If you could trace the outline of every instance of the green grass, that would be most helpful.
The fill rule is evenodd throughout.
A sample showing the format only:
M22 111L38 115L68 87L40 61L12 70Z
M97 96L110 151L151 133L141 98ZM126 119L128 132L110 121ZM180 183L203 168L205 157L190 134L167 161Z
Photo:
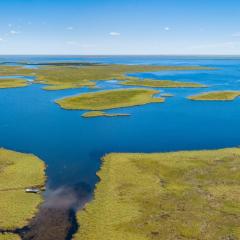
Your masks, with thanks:
M115 90L101 91L92 93L88 93L75 96L71 97L64 98L56 101L62 108L66 109L70 109L93 110L93 111L98 110L102 110L118 108L135 106L150 103L164 102L164 98L154 98L153 95L160 92L155 90L149 89L121 89L119 90Z
M113 64L105 65L101 64L97 65L85 65L81 66L71 65L66 65L62 64L61 66L43 66L38 69L29 69L18 67L0 66L0 76L14 75L35 76L36 78L36 83L41 83L49 85L44 87L45 90L57 90L73 88L78 88L82 86L95 87L96 81L105 80L132 80L133 78L126 76L128 73L132 73L166 71L176 71L199 70L211 70L211 68L201 67L193 67L161 66L139 65L127 65ZM166 84L170 85L177 84L167 80ZM139 78L134 78L137 81ZM195 86L192 82L191 84Z
M20 79L0 79L0 89L5 88L15 88L28 86L28 82L26 80Z
M167 80L160 80L142 79L135 79L133 78L132 80L122 81L121 83L122 85L137 86L149 87L168 88L202 88L207 86L197 83L186 82L182 82Z
M9 233L7 234L0 234L0 240L21 240L21 239L18 235Z
M192 96L191 96L187 98L191 100L206 101L231 101L240 96L240 91L215 91L213 92L206 92L202 93Z
M82 117L88 118L95 117L111 117L126 116L131 116L128 114L117 113L111 114L101 111L90 111L92 112L87 112L82 115Z
M0 211L1 215L0 220L0 229L5 229L9 230L24 227L37 211L38 206L42 201L41 195L37 194L31 194L25 193L25 188L30 187L43 187L46 179L45 174L45 165L40 159L35 156L31 154L25 154L7 150L5 149L0 149Z
M178 239L185 240L189 239L210 240L231 239L236 240L240 239L240 158L240 148L205 151L194 151L148 154L127 154L122 153L110 154L104 157L102 167L99 173L100 180L95 191L95 198L82 210L78 212L77 218L81 227L74 237L74 240L82 239L87 240L155 240L174 240Z

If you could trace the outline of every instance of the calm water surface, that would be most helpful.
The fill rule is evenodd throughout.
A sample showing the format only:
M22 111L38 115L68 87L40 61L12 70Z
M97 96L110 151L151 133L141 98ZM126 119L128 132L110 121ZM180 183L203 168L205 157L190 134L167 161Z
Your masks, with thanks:
M86 88L60 91L43 91L40 85L33 84L28 87L15 89L0 89L0 146L18 151L34 153L44 160L47 164L48 188L53 189L66 185L72 185L80 183L85 183L93 187L97 180L96 172L99 168L101 157L110 152L154 152L199 149L210 149L236 146L240 145L240 99L230 102L193 102L186 99L187 96L206 90L204 89L161 89L162 92L175 94L174 98L167 98L165 103L148 105L111 111L110 112L130 113L131 117L81 119L82 111L69 111L61 109L54 101L59 98L84 92L93 91ZM215 67L219 70L209 71L159 72L155 73L131 74L135 76L153 78L157 80L164 79L197 82L209 85L209 90L240 90L240 58L186 57L132 57L128 56L114 57L81 57L17 56L7 57L1 56L0 62L7 62L13 65L17 62L31 62L31 63L64 61L80 61L110 63L166 65L191 65ZM101 89L111 89L120 87L114 80L97 83Z

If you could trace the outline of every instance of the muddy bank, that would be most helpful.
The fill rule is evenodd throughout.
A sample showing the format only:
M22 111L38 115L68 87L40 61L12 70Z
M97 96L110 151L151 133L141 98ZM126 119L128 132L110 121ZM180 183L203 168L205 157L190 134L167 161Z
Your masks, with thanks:
M20 236L22 240L71 240L74 233L76 233L78 229L78 224L76 218L76 211L81 208L90 200L91 196L92 190L88 185L84 183L80 183L70 187L66 186L52 191L48 190L45 201L40 208L38 213L36 217L32 219L29 225L25 227L20 229L8 230L1 230L0 228L0 233L12 233L16 234Z

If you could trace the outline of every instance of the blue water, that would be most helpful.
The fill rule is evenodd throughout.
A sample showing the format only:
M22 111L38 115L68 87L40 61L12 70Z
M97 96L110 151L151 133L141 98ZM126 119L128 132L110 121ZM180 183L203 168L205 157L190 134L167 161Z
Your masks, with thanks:
M240 129L239 125L240 113L240 99L229 102L195 102L187 100L187 96L207 90L205 89L159 89L163 92L175 94L173 98L167 98L164 104L148 104L148 105L109 111L120 113L130 113L131 117L85 119L81 117L82 111L69 111L61 109L54 101L59 98L84 92L106 89L113 89L121 87L114 81L104 81L97 84L100 89L90 89L86 88L70 90L54 91L43 91L40 84L33 84L25 88L9 89L0 89L0 146L18 151L34 153L44 160L47 164L48 188L53 189L61 186L85 183L93 187L97 180L96 174L101 162L101 157L110 152L154 152L199 149L211 149L236 146L240 145ZM83 61L109 63L169 65L190 65L215 67L219 70L209 71L159 72L155 73L133 74L135 76L153 78L157 80L164 79L197 82L209 85L209 90L240 90L240 58L186 57L116 56L83 57L19 56L6 57L2 56L0 62L9 62L13 65L15 61L35 63L54 61Z

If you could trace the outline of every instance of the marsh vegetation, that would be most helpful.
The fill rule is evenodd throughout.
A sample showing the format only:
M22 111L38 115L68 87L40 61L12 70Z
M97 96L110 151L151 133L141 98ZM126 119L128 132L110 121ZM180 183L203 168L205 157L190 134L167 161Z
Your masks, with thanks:
M28 154L20 153L4 149L0 149L0 211L1 215L0 222L0 226L1 232L14 230L19 229L24 227L28 224L30 219L34 217L38 210L38 207L43 200L41 194L30 194L25 192L25 189L29 187L36 187L40 188L44 186L46 178L45 175L45 166L43 162L38 158L32 154ZM4 236L0 234L0 239L17 239L17 235L16 237L11 234L7 234Z
M142 105L150 103L160 103L164 102L164 98L157 98L152 96L159 93L159 91L150 89L139 89L127 89L111 90L95 92L91 93L87 93L61 99L56 101L62 108L70 110L77 110L75 109L84 110L104 110L118 108L135 106Z
M95 199L87 205L85 210L78 213L78 220L81 226L74 239L97 240L120 240L179 239L240 239L240 207L239 203L240 189L240 148L204 151L194 151L150 154L127 154L122 153L110 154L104 157L102 168L98 174L101 180L95 191Z

